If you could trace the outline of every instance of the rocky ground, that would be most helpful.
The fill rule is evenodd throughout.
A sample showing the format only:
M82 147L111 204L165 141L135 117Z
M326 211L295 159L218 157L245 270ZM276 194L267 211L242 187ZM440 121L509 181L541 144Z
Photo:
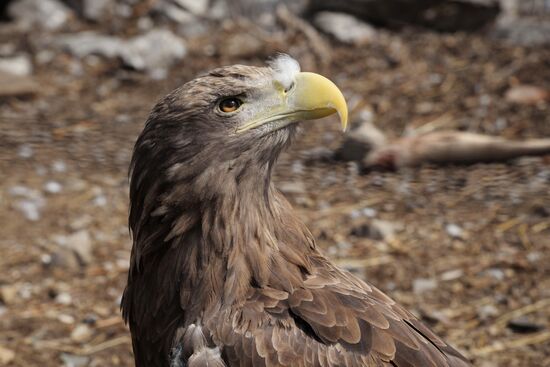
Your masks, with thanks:
M211 67L239 62L258 65L279 50L289 53L300 61L303 69L320 72L332 78L342 88L351 108L352 124L370 119L389 136L400 136L411 128L430 126L493 134L511 138L550 137L550 48L520 45L492 38L486 32L443 34L408 27L397 32L369 28L347 44L319 32L289 12L279 11L270 25L260 27L248 21L177 22L153 16L149 1L133 1L125 8L110 9L102 18L89 20L65 7L54 26L13 20L0 23L0 71L9 71L11 80L0 84L0 270L0 366L131 366L132 354L128 330L120 319L119 302L125 283L131 244L127 227L128 195L127 170L133 144L154 102L170 90ZM343 140L336 120L308 123L290 151L281 156L275 179L318 239L319 245L339 264L375 284L417 314L479 366L550 366L550 157L522 158L509 163L403 169L398 172L360 172L356 163L342 163L326 158ZM518 88L525 84L540 92L525 97ZM94 37L88 44L81 37Z

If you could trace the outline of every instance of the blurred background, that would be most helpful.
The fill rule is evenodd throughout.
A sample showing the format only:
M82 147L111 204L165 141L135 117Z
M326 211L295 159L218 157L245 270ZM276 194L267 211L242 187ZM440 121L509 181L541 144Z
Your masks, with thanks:
M260 65L280 51L299 59L303 70L317 71L334 80L348 98L353 130L345 138L335 121L304 125L304 132L277 165L275 181L316 236L321 247L339 265L372 282L416 314L480 366L550 366L550 157L539 147L549 141L539 140L537 156L525 157L521 147L505 161L489 163L446 164L445 160L416 157L418 146L431 149L428 143L411 144L410 137L431 133L432 144L442 131L450 134L475 133L522 142L550 137L550 0L303 0L299 1L249 0L2 0L0 10L0 366L132 366L130 334L120 319L119 303L126 280L131 243L127 227L128 199L127 169L134 142L156 100L193 77L213 67L237 63ZM506 139L476 155L482 161L493 161L493 152L508 149ZM393 150L374 163L364 157L389 145ZM460 149L470 152L468 137Z

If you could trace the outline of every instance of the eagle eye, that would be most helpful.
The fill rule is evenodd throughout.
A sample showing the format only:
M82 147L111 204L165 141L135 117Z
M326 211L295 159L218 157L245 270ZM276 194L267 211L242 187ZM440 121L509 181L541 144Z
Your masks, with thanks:
M230 113L235 111L239 109L239 108L242 104L242 101L239 99L234 97L230 97L230 98L223 99L219 104L219 110L225 113Z

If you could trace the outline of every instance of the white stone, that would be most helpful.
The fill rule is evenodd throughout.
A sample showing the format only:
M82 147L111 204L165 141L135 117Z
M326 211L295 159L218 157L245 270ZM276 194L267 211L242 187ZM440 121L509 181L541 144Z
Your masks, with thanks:
M17 55L19 56L5 57L0 57L0 70L14 75L23 76L29 76L33 70L33 66L31 61L28 56L24 55Z

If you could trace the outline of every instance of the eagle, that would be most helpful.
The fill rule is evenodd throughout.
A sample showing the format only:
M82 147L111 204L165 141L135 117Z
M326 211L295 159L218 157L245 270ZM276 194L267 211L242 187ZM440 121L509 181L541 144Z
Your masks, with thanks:
M153 109L135 145L130 170L130 202L129 223L133 241L128 278L121 305L123 316L131 331L135 363L137 367L330 366L354 366L445 367L471 366L467 360L414 316L378 289L332 263L319 249L313 236L271 180L272 172L278 156L293 141L300 121L317 119L337 113L345 129L348 113L343 93L328 79L313 72L301 72L299 63L287 55L279 55L263 67L235 65L215 69L183 85L159 101Z

